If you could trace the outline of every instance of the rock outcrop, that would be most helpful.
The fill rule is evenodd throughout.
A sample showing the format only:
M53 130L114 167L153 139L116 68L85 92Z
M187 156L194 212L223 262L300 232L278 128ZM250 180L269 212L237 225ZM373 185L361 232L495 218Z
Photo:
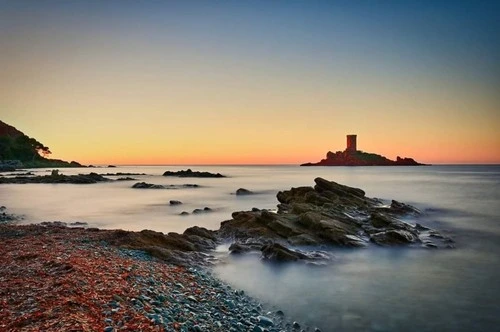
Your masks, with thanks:
M100 182L113 181L96 173L83 174L75 175L66 175L60 174L57 170L53 170L51 175L37 176L26 176L4 177L0 177L0 184L15 184L38 183L46 183L57 184L61 183L76 184L91 184Z
M132 232L120 230L108 232L107 240L110 244L130 249L142 250L154 256L162 259L173 264L180 265L190 266L194 264L207 264L207 254L216 247L217 239L214 232L198 226L188 228L183 234L172 232L166 234L149 230L145 230L138 232Z
M193 171L190 169L186 169L188 170L172 171L168 171L164 172L163 176L167 176L186 177L207 178L221 178L225 177L225 176L219 173L214 173L198 171Z
M398 219L403 216L417 215L421 212L412 206L395 201L388 205L377 199L366 197L363 190L346 186L320 178L315 178L315 187L299 187L277 193L279 203L277 212L258 210L234 212L231 220L223 221L218 232L219 237L235 242L229 250L238 253L254 250L259 246L263 247L271 242L277 243L281 246L271 246L262 251L264 257L275 259L292 260L302 259L299 254L289 253L282 248L283 245L301 246L314 246L323 245L347 247L364 247L371 243L383 246L408 245L431 248L442 247L451 247L452 240L430 229L417 224L413 225Z
M197 188L200 187L196 184L192 184L172 185L162 185L154 184L143 182L138 182L133 185L132 188L137 189L169 189L190 188Z
M383 156L377 154L360 151L347 151L327 152L326 158L316 163L305 163L300 166L418 166L425 165L415 161L413 158L401 158L399 157L395 160L391 160Z

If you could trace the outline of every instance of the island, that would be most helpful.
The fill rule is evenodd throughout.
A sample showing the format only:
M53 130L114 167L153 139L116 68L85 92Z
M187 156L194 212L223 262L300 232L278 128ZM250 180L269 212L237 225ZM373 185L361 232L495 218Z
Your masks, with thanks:
M304 163L299 166L420 166L427 165L417 162L411 158L402 158L398 156L396 160L392 160L378 154L364 152L357 149L357 135L347 135L347 148L343 151L338 151L334 153L330 151L327 153L326 158L316 163Z

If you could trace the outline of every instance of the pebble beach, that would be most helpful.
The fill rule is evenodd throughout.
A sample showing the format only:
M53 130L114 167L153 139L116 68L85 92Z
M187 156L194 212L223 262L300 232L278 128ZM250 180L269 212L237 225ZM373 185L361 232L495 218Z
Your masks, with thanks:
M313 328L304 328L299 323L289 320L282 311L268 308L245 294L242 290L234 289L212 276L209 269L195 266L183 267L165 263L139 250L124 249L110 245L105 241L112 231L48 225L24 225L2 224L0 228L0 263L0 331L229 331L320 331Z

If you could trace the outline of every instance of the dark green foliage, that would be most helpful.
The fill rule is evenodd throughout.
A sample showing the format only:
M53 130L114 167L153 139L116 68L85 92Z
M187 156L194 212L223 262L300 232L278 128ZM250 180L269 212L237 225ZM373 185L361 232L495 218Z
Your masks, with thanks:
M43 160L43 156L51 154L50 149L38 141L23 134L16 137L6 136L0 137L0 160L19 160L22 162L33 162Z

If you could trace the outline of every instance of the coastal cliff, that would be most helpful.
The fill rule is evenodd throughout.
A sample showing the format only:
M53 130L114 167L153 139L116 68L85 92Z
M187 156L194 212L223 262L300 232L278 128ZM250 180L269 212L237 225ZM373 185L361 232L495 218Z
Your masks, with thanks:
M0 170L10 171L19 168L46 167L83 167L80 163L74 161L68 162L63 160L46 158L52 153L49 148L37 140L28 136L14 127L0 120Z

